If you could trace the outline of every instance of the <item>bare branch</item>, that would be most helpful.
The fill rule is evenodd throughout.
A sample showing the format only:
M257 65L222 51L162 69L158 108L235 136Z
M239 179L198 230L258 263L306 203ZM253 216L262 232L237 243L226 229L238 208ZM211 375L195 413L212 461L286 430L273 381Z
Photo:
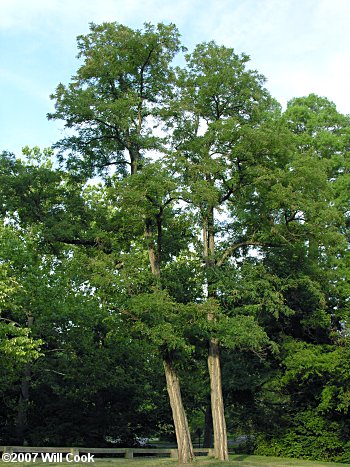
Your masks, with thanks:
M16 326L17 326L21 327L22 325L15 321L14 320L2 317L0 317L0 321L6 321Z
M50 372L63 376L67 375L65 374L67 373L63 373L52 369L45 369L42 371Z

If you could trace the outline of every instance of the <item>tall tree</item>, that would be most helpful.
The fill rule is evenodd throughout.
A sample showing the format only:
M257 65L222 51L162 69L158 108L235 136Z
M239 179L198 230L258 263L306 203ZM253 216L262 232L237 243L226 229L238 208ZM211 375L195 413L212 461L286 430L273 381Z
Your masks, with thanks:
M156 27L146 24L144 31L134 31L121 25L104 23L100 26L91 25L91 34L78 37L79 56L85 60L68 87L59 85L54 95L56 112L48 118L65 119L67 128L73 128L76 132L74 136L65 139L58 143L62 151L68 151L67 168L88 175L105 173L109 184L114 184L108 174L108 168L113 165L121 178L126 176L126 165L130 165L130 175L138 182L138 176L147 166L147 151L162 149L162 140L154 135L153 128L157 125L160 109L172 96L173 80L173 72L170 66L173 56L180 50L179 35L174 25L167 26L160 24ZM159 283L161 272L161 263L163 219L164 210L172 201L165 193L159 198L157 186L153 183L156 193L143 193L147 205L143 213L144 219L144 237L149 259L149 263L155 283ZM165 352L163 356L169 396L173 414L179 452L179 460L183 463L192 462L194 455L186 415L182 404L179 379L172 361L171 353ZM163 183L158 181L159 187Z
M213 43L198 45L192 54L187 56L187 69L179 72L179 100L175 103L169 119L170 125L174 126L175 166L182 175L185 188L184 198L198 209L203 232L202 251L204 261L207 293L208 298L215 298L218 292L217 281L218 268L224 263L226 256L218 261L218 247L215 241L220 234L215 216L218 211L225 209L225 205L246 183L247 171L243 172L250 157L250 165L256 165L253 155L244 154L241 141L249 140L251 144L255 144L254 128L258 127L267 109L271 106L269 96L263 87L264 78L255 72L244 69L249 57L245 55L239 56L231 49L220 47ZM209 343L208 365L211 385L211 400L214 431L214 445L215 455L218 459L228 460L228 452L226 426L222 393L219 344L216 336L211 336ZM248 239L241 239L245 244L254 243L254 236ZM208 321L214 320L214 314L209 312Z
M283 219L289 229L279 231L288 242L281 243L282 248L260 248L259 256L250 265L240 262L231 274L234 278L234 293L227 292L226 300L233 300L233 306L259 310L259 322L279 349L278 353L265 356L266 367L251 360L246 364L252 377L251 386L244 394L246 406L242 404L243 397L239 380L244 377L244 366L235 367L227 358L224 369L226 389L230 389L230 412L235 419L240 413L238 407L245 411L247 421L259 433L258 452L302 457L346 460L346 446L348 425L344 395L347 390L340 389L349 375L347 365L339 361L339 353L347 354L347 334L344 327L348 314L345 297L349 294L347 270L348 259L346 237L347 200L340 194L347 182L347 164L348 118L339 114L332 103L323 98L312 95L292 100L282 118L293 134L289 167L279 179L279 183L262 198L267 208L277 188L280 200L279 228ZM333 365L342 369L339 373L339 380L335 382ZM302 218L298 223L293 220L291 206L299 211L293 216ZM231 376L234 370L239 378L236 383ZM234 396L242 403L233 406ZM238 358L246 360L246 354L240 354Z

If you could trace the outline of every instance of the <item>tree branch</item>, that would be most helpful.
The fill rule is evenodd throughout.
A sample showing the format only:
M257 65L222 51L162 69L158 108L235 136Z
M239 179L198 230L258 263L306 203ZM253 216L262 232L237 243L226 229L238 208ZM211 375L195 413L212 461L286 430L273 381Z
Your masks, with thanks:
M221 197L219 202L220 204L228 200L230 197L236 190L232 188L229 188L226 194Z
M8 318L0 317L0 321L6 321L16 326L20 327L24 326L25 328L25 325L22 325L17 322L13 320Z
M275 247L280 246L275 244L267 242L262 242L258 241L248 240L249 241L245 241L237 243L231 246L225 250L221 258L217 261L216 262L216 266L221 267L223 264L233 252L240 248L244 246L260 246L271 247Z

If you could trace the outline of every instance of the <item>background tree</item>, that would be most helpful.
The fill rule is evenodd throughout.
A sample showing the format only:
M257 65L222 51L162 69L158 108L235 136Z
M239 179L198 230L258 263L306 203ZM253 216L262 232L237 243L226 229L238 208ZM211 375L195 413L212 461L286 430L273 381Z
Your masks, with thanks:
M128 445L137 437L157 430L160 423L155 414L158 410L155 402L163 388L156 377L159 367L155 347L149 347L149 352L140 352L140 341L128 336L128 328L119 314L107 307L106 296L96 293L96 287L106 291L111 277L106 273L99 275L100 284L96 280L99 268L118 267L118 262L111 252L111 244L117 240L109 235L109 241L105 240L114 220L108 213L108 207L101 204L102 195L97 187L85 189L69 182L61 171L49 167L49 162L42 164L40 150L34 149L35 161L21 162L6 154L2 158L3 166L1 181L2 205L4 216L14 225L3 229L2 246L3 260L8 263L19 284L17 314L23 307L33 319L30 333L43 339L42 357L30 366L30 371L26 377L26 417L22 416L21 443L25 439L32 444L76 444L104 444L108 438ZM9 443L14 442L16 412L20 395L21 372L20 368L13 376L13 387L7 387L4 399L6 418L4 438ZM18 339L18 350L27 343L28 352L35 341L23 338L23 345ZM168 420L169 415L165 409L161 418ZM108 232L101 230L100 221ZM47 416L44 424L42 419L43 413ZM44 400L46 407L39 410Z
M279 404L288 404L288 410L280 415L283 425L279 427L278 441L274 434L268 443L275 452L288 453L301 457L336 459L346 461L348 424L343 396L347 393L341 382L348 377L347 365L339 362L339 356L347 353L347 337L346 325L348 312L347 298L349 292L347 272L347 234L348 200L343 189L347 184L349 118L338 113L333 103L314 94L307 97L292 100L288 105L285 116L291 129L295 133L298 149L303 156L312 154L317 165L323 164L326 169L330 191L327 227L316 235L311 235L306 243L290 253L297 260L294 268L289 255L284 261L283 256L267 258L268 265L273 267L279 276L287 277L283 271L289 263L288 273L291 283L286 292L286 299L294 311L289 320L289 325L284 324L280 338L282 347L280 369L276 379L272 379L269 386L281 397ZM341 369L337 384L333 378L334 366ZM267 452L267 445L262 442L261 452ZM318 215L321 219L323 214L319 209Z
M346 149L347 119L337 113L332 104L316 96L292 100L285 114L288 124L296 134L295 142L296 146L292 174L299 165L304 177L309 170L311 183L303 188L302 198L298 192L302 186L300 176L293 175L290 196L303 213L304 222L294 231L295 239L281 248L260 249L262 255L259 260L255 259L251 269L241 270L242 284L232 297L238 306L246 305L257 299L259 304L258 320L269 336L277 344L278 353L265 356L265 363L246 364L252 379L253 391L246 389L244 396L248 396L242 407L232 396L243 399L240 385L234 382L231 377L232 365L229 358L225 364L229 373L224 369L224 378L230 378L224 386L229 390L227 398L232 401L229 410L234 419L240 415L242 408L249 404L251 413L244 411L249 421L243 429L261 432L257 452L301 457L346 460L347 416L341 407L338 397L346 392L333 382L333 362L338 368L343 367L338 383L347 375L346 365L340 364L337 356L340 347L346 355L347 340L344 324L347 314L345 295L348 296L347 261L347 248L345 240L346 202L338 209L336 192L342 184L342 177L347 177L346 164ZM277 307L270 303L265 308L263 296L272 299L278 293L282 299ZM303 123L303 128L308 128L307 134L295 130L299 117ZM312 191L316 186L319 190L311 197L305 198L306 193ZM278 190L282 198L284 189L282 184ZM307 159L313 160L313 164L304 165ZM235 281L237 287L241 280L239 275ZM237 369L241 379L243 374Z

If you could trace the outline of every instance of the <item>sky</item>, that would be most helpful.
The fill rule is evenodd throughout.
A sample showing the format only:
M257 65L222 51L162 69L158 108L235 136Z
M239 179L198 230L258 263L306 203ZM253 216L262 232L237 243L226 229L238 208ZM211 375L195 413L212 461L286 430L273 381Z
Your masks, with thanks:
M62 137L63 123L47 121L46 114L54 109L50 97L59 83L68 84L78 67L76 36L89 32L89 23L118 22L139 30L145 22L175 23L181 32L183 44L191 50L196 43L214 40L219 44L234 48L236 53L246 53L252 58L248 68L259 70L267 79L266 86L272 95L285 107L289 99L314 93L334 101L340 112L350 114L350 0L206 0L121 0L0 0L0 151L7 150L19 155L24 146L47 148Z

